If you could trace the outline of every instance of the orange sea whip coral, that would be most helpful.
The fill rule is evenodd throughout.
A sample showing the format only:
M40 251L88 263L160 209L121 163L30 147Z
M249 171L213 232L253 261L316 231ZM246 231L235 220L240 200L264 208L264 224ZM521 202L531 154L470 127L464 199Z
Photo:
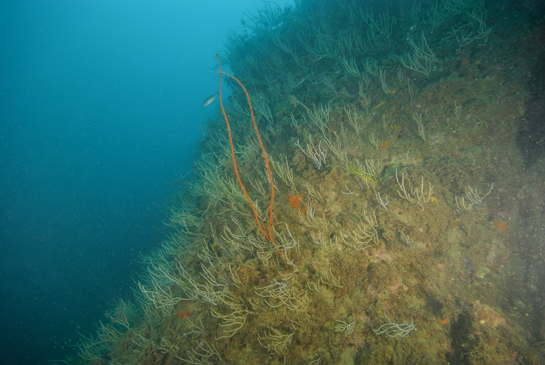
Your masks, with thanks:
M263 146L255 119L249 94L243 85L237 78L230 74L222 71L221 58L219 54L216 54L219 64L220 70L215 72L219 74L219 95L221 108L226 122L231 146L232 156L234 167L238 181L252 209L258 225L261 231L266 238L271 241L282 258L285 262L286 268L289 271L286 261L282 253L279 249L274 240L272 233L273 208L274 200L274 185L271 171L266 153ZM262 151L269 175L272 193L271 198L268 230L269 234L264 231L258 217L257 213L247 192L240 178L236 162L233 142L230 125L223 105L221 84L222 80L222 74L229 76L235 80L243 89L247 97L252 119Z

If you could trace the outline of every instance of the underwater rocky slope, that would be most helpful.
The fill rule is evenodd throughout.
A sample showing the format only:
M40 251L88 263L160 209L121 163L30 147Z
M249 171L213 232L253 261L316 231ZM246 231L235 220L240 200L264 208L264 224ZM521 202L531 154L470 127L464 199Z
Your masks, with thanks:
M543 271L544 167L537 149L530 162L521 151L520 136L533 131L518 129L529 113L527 105L534 82L531 72L545 43L545 28L540 10L530 2L452 0L397 2L325 1L302 0L283 10L267 2L257 15L244 20L245 33L228 37L224 59L249 93L252 111L242 87L227 74L221 80L231 86L233 93L207 122L206 136L200 143L193 179L186 182L174 201L169 223L173 231L160 249L145 259L149 268L140 276L133 301L120 301L100 324L98 334L81 340L79 363L144 364L533 364L544 361ZM254 115L260 138L254 128Z

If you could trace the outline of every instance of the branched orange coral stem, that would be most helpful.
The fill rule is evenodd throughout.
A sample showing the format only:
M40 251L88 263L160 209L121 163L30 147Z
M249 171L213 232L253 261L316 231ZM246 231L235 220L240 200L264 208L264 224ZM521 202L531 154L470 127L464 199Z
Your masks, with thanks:
M285 262L286 268L289 271L285 257L279 249L274 240L272 232L273 209L274 201L274 186L272 174L267 156L263 146L255 119L251 102L251 100L247 91L244 86L237 78L230 74L222 71L221 58L219 54L216 55L219 62L219 66L220 70L215 72L219 74L219 95L221 108L227 125L231 147L233 163L238 181L253 211L255 218L260 229L264 236L271 241L282 258ZM247 97L254 126L262 151L269 175L271 187L271 196L269 220L268 235L264 230L260 222L255 208L243 184L239 174L236 162L235 154L231 131L230 125L223 105L222 96L222 90L221 86L222 80L222 74L229 76L235 80L243 89Z

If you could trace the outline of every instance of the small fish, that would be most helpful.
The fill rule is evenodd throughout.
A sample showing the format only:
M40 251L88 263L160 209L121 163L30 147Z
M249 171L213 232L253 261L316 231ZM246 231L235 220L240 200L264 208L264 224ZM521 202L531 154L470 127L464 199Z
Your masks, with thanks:
M215 94L210 96L205 99L202 105L204 107L208 106L210 104L214 101L218 94L219 93L215 93Z

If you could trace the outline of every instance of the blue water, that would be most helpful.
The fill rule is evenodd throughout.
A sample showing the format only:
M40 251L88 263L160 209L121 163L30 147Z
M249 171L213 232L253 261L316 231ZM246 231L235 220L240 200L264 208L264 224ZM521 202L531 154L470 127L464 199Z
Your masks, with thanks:
M24 1L0 4L0 199L0 305L1 321L0 342L1 364L45 364L47 359L62 359L74 352L79 333L91 333L113 300L130 297L136 272L142 268L137 259L157 247L166 236L165 222L168 204L176 182L189 172L196 142L200 137L207 110L201 107L203 100L217 91L217 79L214 74L215 54L222 51L227 32L238 29L242 15L255 9L255 1L104 1Z

